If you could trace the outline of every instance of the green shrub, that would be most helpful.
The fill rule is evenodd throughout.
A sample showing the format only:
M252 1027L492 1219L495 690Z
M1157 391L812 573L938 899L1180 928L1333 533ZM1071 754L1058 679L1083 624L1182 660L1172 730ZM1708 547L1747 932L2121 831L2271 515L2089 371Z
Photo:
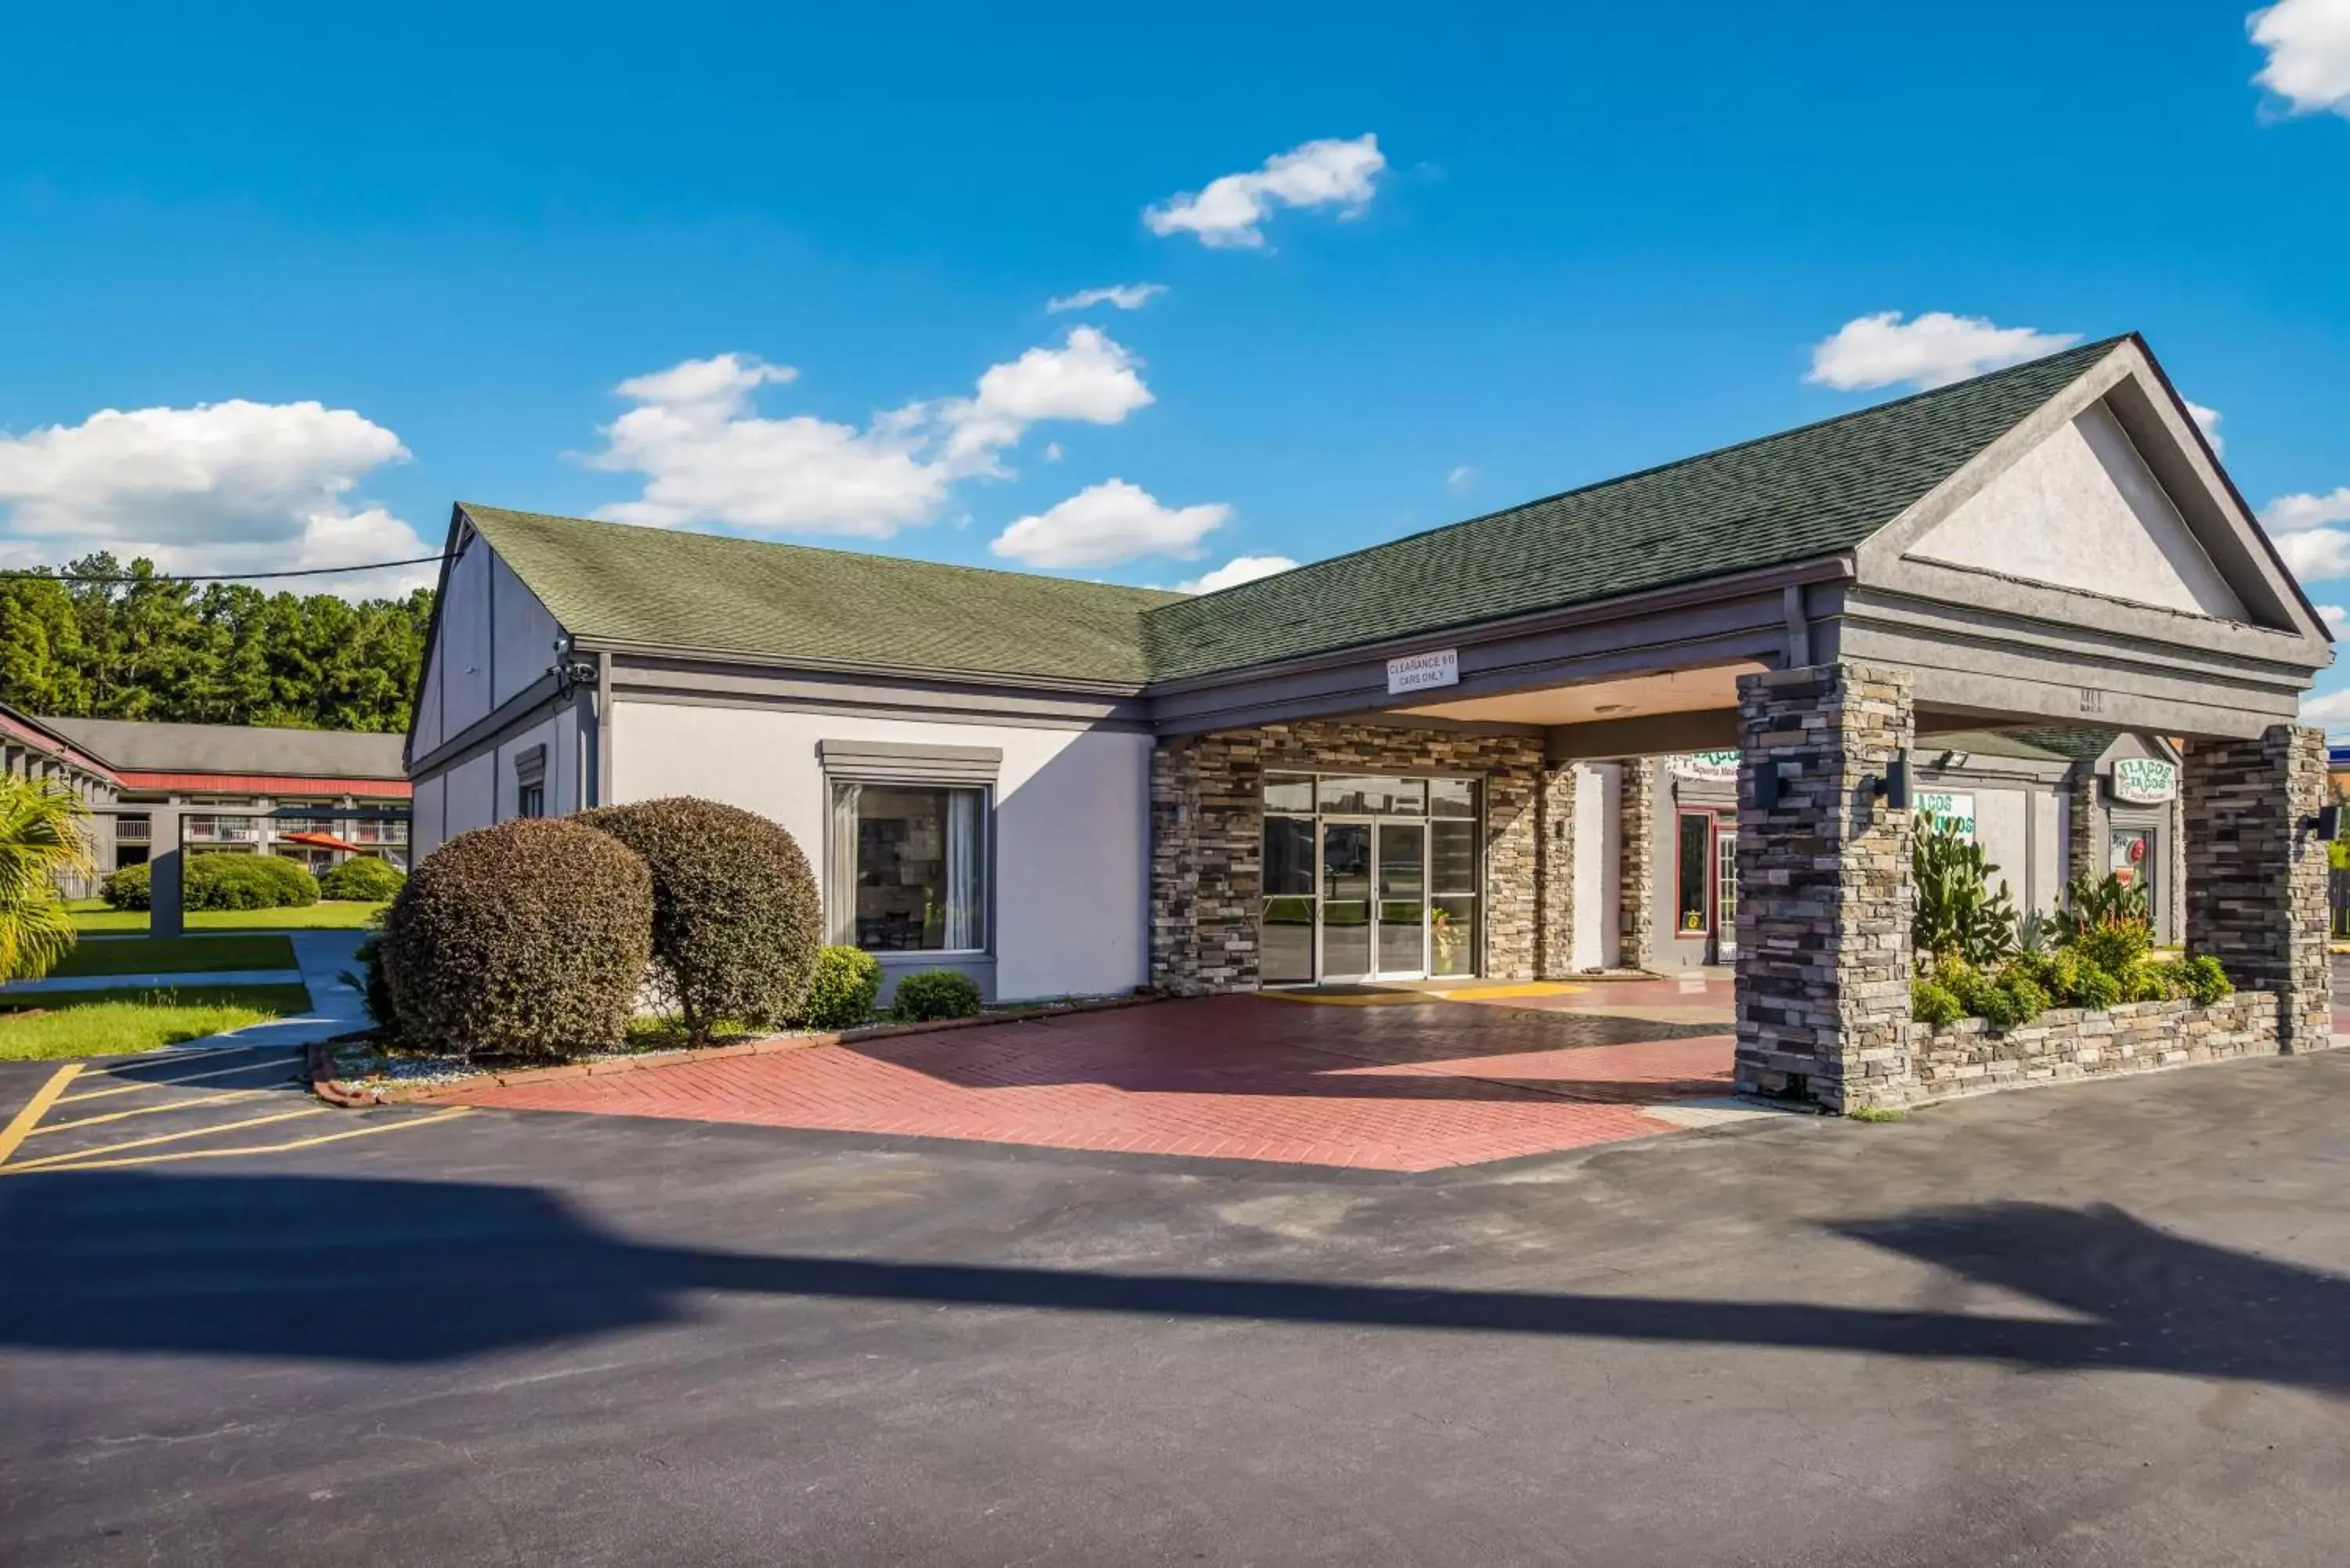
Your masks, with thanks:
M879 965L871 953L852 946L827 946L819 951L812 981L793 1022L798 1027L836 1032L870 1023L881 979Z
M2008 988L1986 982L1977 990L1969 1010L1974 1015L1981 1017L1995 1030L2007 1030L2027 1020L2021 999Z
M281 857L218 852L183 855L182 865L182 910L237 909L244 910L316 905L320 897L319 884L304 865ZM143 863L113 872L101 883L101 895L112 908L130 909L151 909L151 864Z
M2152 926L2144 886L2125 883L2110 873L2101 879L2077 877L2068 886L2065 905L2055 916L2054 928L2061 945L2075 951L2111 976L2123 977L2152 949Z
M334 866L317 878L322 897L337 900L376 902L386 901L395 897L406 880L405 874L389 862L374 856L354 856Z
M2072 990L2070 1000L2074 1006L2090 1009L2108 1009L2119 1003L2123 995L2122 985L2113 974L2085 957L2077 961L2077 973Z
M357 984L363 995L365 1010L369 1019L380 1028L394 1029L397 1025L397 1016L382 960L384 935L379 929L363 940L354 950L354 958L360 967L357 975L346 973L343 978Z
M1958 999L1946 986L1931 980L1918 980L1912 985L1912 1018L1940 1029L1964 1017L1964 1010Z
M2047 956L2033 977L2049 994L2054 1004L2070 1007L2082 1005L2078 999L2081 961L2078 954L2069 950L2057 950Z
M968 976L953 971L935 970L909 974L899 981L895 992L892 1012L897 1018L910 1023L973 1016L983 1010L983 1002L979 985Z
M2168 1000L2184 992L2174 965L2141 959L2117 976L2124 1000L2127 1002L2149 1002Z
M702 1039L720 1018L777 1026L798 1012L815 972L822 940L821 910L815 879L799 845L780 824L742 808L692 797L671 797L590 810L578 820L618 839L642 858L651 873L656 981L682 1012L689 1038Z
M2179 966L2184 988L2199 1003L2209 1006L2232 994L2234 987L2217 959L2207 954L2186 960Z
M2048 1010L2051 1004L2049 993L2033 979L2023 973L2003 972L1998 988L2012 1002L2018 1015L2018 1023L2028 1023Z
M1958 958L1975 964L1994 963L2015 951L2018 919L2005 881L1992 893L1988 880L2000 867L1987 861L1981 847L1963 837L1938 819L1929 818L1913 837L1912 873L1915 893L1911 936L1916 951L1939 959Z
M401 1037L411 1045L465 1054L560 1055L620 1044L651 958L652 881L644 862L618 840L575 819L516 819L451 838L413 871L388 913L381 952Z
M101 880L100 896L109 907L118 909L149 909L151 904L151 865L142 862L118 869Z

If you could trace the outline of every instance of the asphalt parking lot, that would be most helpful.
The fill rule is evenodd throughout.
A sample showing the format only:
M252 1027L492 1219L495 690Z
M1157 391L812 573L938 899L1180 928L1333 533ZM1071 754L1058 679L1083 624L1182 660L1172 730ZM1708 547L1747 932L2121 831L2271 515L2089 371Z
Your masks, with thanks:
M398 1109L253 1129L270 1151L162 1164L70 1162L0 1180L0 1560L12 1563L2335 1563L2350 1533L2350 1055L2251 1063L1971 1102L1879 1127L1803 1118L1420 1175L1004 1147L671 1120ZM46 1072L0 1073L1 1116ZM297 1147L296 1134L398 1126Z

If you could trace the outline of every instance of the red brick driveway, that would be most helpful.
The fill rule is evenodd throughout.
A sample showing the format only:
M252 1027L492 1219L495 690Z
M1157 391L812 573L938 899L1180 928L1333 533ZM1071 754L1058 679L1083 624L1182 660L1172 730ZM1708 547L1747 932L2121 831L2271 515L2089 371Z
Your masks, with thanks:
M672 1117L1090 1150L1255 1159L1415 1172L1674 1131L1651 1107L1728 1096L1731 1054L1726 994L1650 981L1461 1000L1364 998L1365 1004L1250 997L1208 999L536 1084L459 1091L447 1097L480 1106Z

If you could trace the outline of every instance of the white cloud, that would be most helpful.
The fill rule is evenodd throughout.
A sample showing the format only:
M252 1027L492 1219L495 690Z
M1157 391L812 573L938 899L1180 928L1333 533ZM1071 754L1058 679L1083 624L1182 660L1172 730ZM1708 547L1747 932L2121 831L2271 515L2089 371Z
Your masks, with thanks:
M1060 348L1033 348L1013 361L993 366L980 378L975 397L938 404L935 415L950 428L945 454L949 463L971 472L999 472L993 453L1016 442L1029 424L1052 419L1112 425L1155 400L1135 369L1141 361L1097 328L1082 326L1072 330Z
M2338 729L2350 722L2350 688L2329 692L2303 695L2299 707L2302 722Z
M1047 302L1046 310L1053 313L1087 309L1107 302L1121 311L1138 310L1154 297L1168 291L1168 286L1157 282L1117 285L1082 290L1068 296L1055 297Z
M1459 465L1451 470L1446 476L1446 487L1456 494L1465 494L1473 487L1478 477L1477 471L1468 465Z
M791 532L880 538L934 518L958 479L1008 473L1000 458L1036 422L1058 420L1113 425L1154 400L1138 372L1139 359L1094 327L1077 327L1057 348L1040 347L984 371L971 397L916 402L876 415L863 427L811 417L762 418L751 406L756 388L795 380L798 372L737 353L694 360L625 381L616 389L637 404L604 430L606 447L588 461L598 468L646 476L639 498L600 508L599 516L667 528L712 522L755 532Z
M1064 455L1063 450L1059 442L1047 442L1041 454L1044 460L1050 462L1056 462L1061 461Z
M2330 630L2338 636L2343 632L2345 617L2350 617L2350 610L2345 610L2345 607L2334 605L2319 605L2314 607Z
M1019 518L991 544L992 553L1041 567L1106 566L1152 555L1194 559L1201 552L1201 541L1227 520L1231 508L1220 504L1169 508L1138 485L1115 478L1086 488L1045 512Z
M1255 556L1243 555L1197 577L1178 584L1175 591L1194 595L1211 593L1294 569L1300 564L1295 560L1277 555Z
M1376 176L1387 166L1373 134L1351 140L1316 140L1268 159L1259 170L1220 176L1196 193L1183 193L1146 210L1143 218L1152 232L1161 236L1189 232L1208 246L1257 248L1265 243L1260 226L1278 207L1340 206L1344 218L1360 214L1374 195Z
M2060 350L2080 340L2078 334L2043 333L2034 329L2001 327L1987 319L1929 310L1905 323L1898 311L1887 311L1851 320L1814 348L1807 380L1846 390L1885 387L1903 382L1927 389Z
M2246 20L2252 40L2268 51L2268 61L2253 79L2283 100L2292 114L2331 110L2350 119L2350 0L2280 0L2280 4L2251 14Z
M2350 486L2343 486L2327 494L2296 493L2278 497L2261 512L2262 520L2289 567L2303 583L2350 576Z
M2216 455L2224 455L2224 439L2219 428L2224 416L2217 410L2189 400L2185 405Z
M53 565L104 549L127 561L144 555L167 573L224 575L406 558L435 553L411 525L377 506L354 507L352 496L362 474L411 455L393 432L348 410L331 410L316 401L274 404L234 400L190 407L99 411L77 425L42 427L21 436L0 435L1 561L16 566ZM429 566L290 583L305 592L329 589L350 596L399 591L433 579Z

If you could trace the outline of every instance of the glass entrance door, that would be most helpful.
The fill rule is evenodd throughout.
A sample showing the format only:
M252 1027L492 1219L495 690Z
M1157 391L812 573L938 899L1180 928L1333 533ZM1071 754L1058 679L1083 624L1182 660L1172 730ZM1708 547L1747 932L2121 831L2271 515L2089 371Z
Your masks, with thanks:
M1725 964L1736 962L1738 955L1736 918L1738 899L1737 849L1738 836L1734 826L1725 821L1717 829L1715 843L1715 962Z
M1324 981L1369 979L1373 972L1372 873L1372 825L1367 821L1325 820L1322 825L1320 934L1321 956L1319 973Z
M1377 950L1378 978L1418 979L1427 976L1428 905L1428 830L1425 824L1382 821L1375 826L1378 877Z

